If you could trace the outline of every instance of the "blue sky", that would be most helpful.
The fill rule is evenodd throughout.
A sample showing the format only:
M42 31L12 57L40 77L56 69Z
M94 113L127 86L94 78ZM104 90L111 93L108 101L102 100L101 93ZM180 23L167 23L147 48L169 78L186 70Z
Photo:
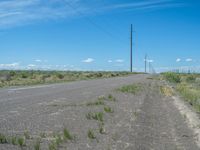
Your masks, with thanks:
M68 70L129 70L130 32L130 25L132 22L134 29L134 43L133 62L134 70L140 71L144 71L144 56L148 53L148 59L157 71L164 71L179 68L186 68L191 67L200 71L200 2L197 0L101 0L0 0L0 7L0 69L35 69Z

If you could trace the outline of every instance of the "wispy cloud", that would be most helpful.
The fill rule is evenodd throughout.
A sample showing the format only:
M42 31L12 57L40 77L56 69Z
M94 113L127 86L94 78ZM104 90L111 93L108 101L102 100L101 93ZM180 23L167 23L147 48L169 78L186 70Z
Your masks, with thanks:
M178 58L177 57L176 62L180 62L181 60L182 59Z
M86 4L84 0L2 0L4 1L0 1L0 28L9 27L28 24L33 23L39 21L59 19L64 19L73 17L78 15L85 14L85 15L92 14L91 8L100 13L104 13L115 10L124 10L129 9L133 10L140 9L149 9L168 6L168 7L172 7L179 4L176 3L172 0L146 0L130 2L131 1L125 0L124 2L120 3L116 0L117 1L109 1L105 2L106 6L105 5L101 0L91 1L87 1L87 3Z
M118 63L123 63L125 61L122 59L121 59L114 60Z
M188 62L192 62L194 60L190 58L188 58L184 61Z
M42 62L42 60L38 59L36 59L35 62Z
M109 63L110 63L114 62L111 60L106 61Z
M86 63L90 63L94 62L94 59L92 58L88 58L82 61L82 62Z
M128 8L128 10L132 9L130 10L146 9L151 9L155 8L154 9L158 8L171 7L183 6L185 4L181 3L177 3L173 1L175 0L153 0L149 1L147 0L143 0L141 1L129 2L125 2L111 5L106 7L108 9L118 9L122 10L123 9L127 10Z

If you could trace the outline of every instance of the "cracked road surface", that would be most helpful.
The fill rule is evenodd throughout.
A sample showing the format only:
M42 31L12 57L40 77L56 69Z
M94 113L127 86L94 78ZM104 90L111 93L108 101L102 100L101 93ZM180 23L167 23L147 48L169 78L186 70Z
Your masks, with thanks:
M41 150L49 149L48 145L54 138L54 134L62 134L64 128L67 128L71 134L75 137L73 141L63 141L58 147L58 149L79 150L198 150L196 143L196 137L192 130L187 126L187 122L174 105L172 98L162 96L159 90L160 81L150 79L148 75L134 75L126 77L120 77L105 79L101 79L49 85L18 88L0 89L0 132L8 137L23 136L25 132L29 133L31 138L26 140L26 145L23 149L33 149L36 138L41 138ZM87 102L93 102L97 100L99 96L103 96L107 97L111 93L116 99L116 101L105 100L105 104L113 109L113 113L105 113L103 105L87 106ZM122 93L115 90L115 89L127 84L138 84L142 87L140 91L134 95L129 93ZM87 120L86 115L90 112L104 112L103 123L96 120ZM14 150L21 149L19 146L8 144L0 144L0 150ZM88 130L93 130L96 139L88 138ZM99 132L101 126L104 132Z

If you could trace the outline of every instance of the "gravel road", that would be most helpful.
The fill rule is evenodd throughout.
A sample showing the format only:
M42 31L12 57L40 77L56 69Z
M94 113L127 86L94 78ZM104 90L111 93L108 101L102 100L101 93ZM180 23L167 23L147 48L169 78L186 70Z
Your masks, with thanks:
M10 138L23 136L26 132L30 137L26 139L26 145L22 149L33 149L36 139L41 138L41 149L48 149L49 144L54 140L56 135L63 135L63 129L66 128L74 138L71 140L62 140L57 149L64 150L66 149L71 150L198 150L195 140L195 135L192 130L188 127L185 119L174 105L172 98L162 96L159 90L160 81L151 79L150 80L149 75L133 75L126 77L120 77L105 79L101 79L58 84L2 89L0 91L0 132ZM134 94L121 93L115 90L115 89L127 84L139 84L142 88L138 93ZM86 106L90 102L94 102L100 97L108 97L109 94L116 98L116 101L105 98L105 105L112 108L113 112L107 114L104 110L104 105L96 105ZM103 121L94 120L94 119L89 120L86 116L89 113L94 113L97 112L103 112ZM20 150L20 147L12 144L0 144L0 150ZM94 139L87 137L90 129L94 134Z

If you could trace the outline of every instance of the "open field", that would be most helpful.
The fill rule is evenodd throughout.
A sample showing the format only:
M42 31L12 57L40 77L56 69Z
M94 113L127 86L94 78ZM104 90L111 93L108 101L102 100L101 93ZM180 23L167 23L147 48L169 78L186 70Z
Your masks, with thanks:
M175 89L183 98L186 101L198 112L200 112L200 74L187 74L169 73L164 73L163 76L163 78L170 82L175 88Z
M68 82L70 81L85 80L101 78L108 78L113 77L126 76L132 74L136 74L138 73L122 72L88 72L68 71L9 71L4 70L0 71L0 87L16 86L29 85L41 84L50 83Z
M29 150L63 150L67 149L72 150L148 150L152 149L157 150L198 150L199 148L196 143L198 140L192 129L188 127L185 117L179 111L175 106L172 98L163 94L165 90L159 89L164 85L160 80L155 80L148 75L143 75L132 75L125 77L121 77L83 81L78 81L67 83L54 84L41 86L24 87L16 88L0 89L0 150L16 150L20 149Z

